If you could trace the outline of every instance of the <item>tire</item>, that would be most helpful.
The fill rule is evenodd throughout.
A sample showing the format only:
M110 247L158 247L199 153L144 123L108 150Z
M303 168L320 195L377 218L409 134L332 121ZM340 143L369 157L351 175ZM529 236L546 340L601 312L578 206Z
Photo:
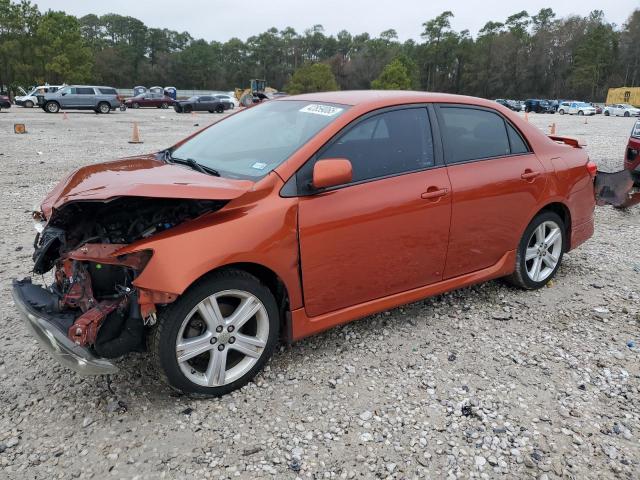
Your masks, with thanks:
M578 112L578 116L582 116L584 115L584 111L580 110Z
M48 101L44 106L45 111L49 113L58 113L60 109L60 105L57 102L53 101Z
M156 367L171 387L185 393L219 397L244 386L261 370L276 348L279 336L279 311L275 299L270 290L254 276L239 270L221 270L210 275L191 288L182 296L159 313L157 323L150 337L149 347ZM242 305L251 310L237 330L231 329L229 319L238 313ZM178 343L191 339L192 345L195 338L202 338L196 345L198 350L185 348L179 351ZM214 313L211 297L217 294L218 317ZM178 353L192 356L179 362ZM199 308L209 313L209 321L201 314ZM245 337L241 343L239 335Z
M512 284L521 288L531 290L538 289L546 285L555 275L561 264L566 243L566 228L562 219L555 213L548 210L537 215L525 230L517 249L515 271L506 280ZM539 244L543 235L548 239L551 234L557 228L557 230L550 245L546 242L546 248ZM534 257L527 260L527 250L531 254L538 252ZM536 264L540 264L540 269L536 270Z
M104 102L100 102L97 107L97 112L101 114L106 114L110 113L111 109L111 107L109 103Z
M561 108L558 112L560 115L564 115L565 113L566 112L562 109Z
M135 102L133 102L131 106L134 109L136 109L140 108L140 107L139 103Z
M25 100L24 107L27 108L32 108L34 107L34 103L32 101L28 100L26 102Z
M186 113L191 113L193 111L193 107L186 105L188 106L183 107L183 112Z
M626 111L624 114L624 117L630 117L630 112Z
M532 110L528 107L525 107L525 113L530 113L531 111Z
M215 113L222 114L220 113L224 113L224 106L220 105L215 108Z
M160 108L165 109L169 108L168 107L168 104L165 102L163 102L160 107Z

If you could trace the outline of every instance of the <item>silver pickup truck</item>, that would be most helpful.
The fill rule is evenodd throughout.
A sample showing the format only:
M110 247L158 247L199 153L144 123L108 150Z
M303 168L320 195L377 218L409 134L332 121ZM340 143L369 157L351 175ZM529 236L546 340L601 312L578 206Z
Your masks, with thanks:
M93 110L97 113L101 113L105 114L121 106L121 100L118 95L116 89L112 87L98 86L70 85L62 88L55 92L37 96L39 106L45 111L49 113L58 113L61 109L68 110L72 109L79 110Z

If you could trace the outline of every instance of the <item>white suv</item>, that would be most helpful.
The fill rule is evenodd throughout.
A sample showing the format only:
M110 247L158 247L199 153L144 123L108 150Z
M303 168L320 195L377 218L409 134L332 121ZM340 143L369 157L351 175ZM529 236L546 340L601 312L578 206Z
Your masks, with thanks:
M561 102L558 108L558 113L561 115L567 114L588 115L596 115L596 108L590 104L583 102L579 102L574 101L574 102Z
M15 101L16 105L22 106L27 108L31 108L38 105L37 98L38 93L42 95L49 93L53 93L66 85L47 85L37 86L27 93L22 89L24 95L15 97Z
M627 104L614 104L606 107L603 112L605 116L623 116L627 117L634 116L640 116L640 109L636 108L631 105Z

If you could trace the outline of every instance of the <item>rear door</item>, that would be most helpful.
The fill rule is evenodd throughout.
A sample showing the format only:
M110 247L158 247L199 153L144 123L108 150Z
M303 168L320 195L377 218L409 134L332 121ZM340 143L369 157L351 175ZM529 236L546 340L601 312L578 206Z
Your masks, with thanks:
M299 239L305 308L309 316L315 316L440 281L442 276L446 254L451 208L450 186L445 167L436 161L430 119L426 106L394 109L370 115L349 126L304 166L295 176L301 195L299 203ZM311 182L313 166L318 159L345 158L351 161L353 172L353 182L325 191L314 191Z
M96 107L96 93L93 87L76 87L77 101L77 105L81 107Z
M459 276L491 266L497 263L506 252L515 249L526 226L531 212L542 200L545 188L546 178L544 167L530 148L521 133L509 122L493 109L459 105L441 105L437 108L439 126L442 133L445 160L452 188L452 216L448 251L444 275L445 279Z

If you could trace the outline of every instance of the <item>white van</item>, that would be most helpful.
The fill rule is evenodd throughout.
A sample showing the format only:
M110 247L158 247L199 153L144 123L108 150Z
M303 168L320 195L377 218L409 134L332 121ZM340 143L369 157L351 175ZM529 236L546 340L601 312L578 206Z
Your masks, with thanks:
M16 96L14 100L16 105L22 106L27 108L31 108L37 105L37 95L40 94L53 93L67 84L59 85L50 85L46 84L48 85L38 86L35 87L27 93L21 88L24 95L20 96Z

